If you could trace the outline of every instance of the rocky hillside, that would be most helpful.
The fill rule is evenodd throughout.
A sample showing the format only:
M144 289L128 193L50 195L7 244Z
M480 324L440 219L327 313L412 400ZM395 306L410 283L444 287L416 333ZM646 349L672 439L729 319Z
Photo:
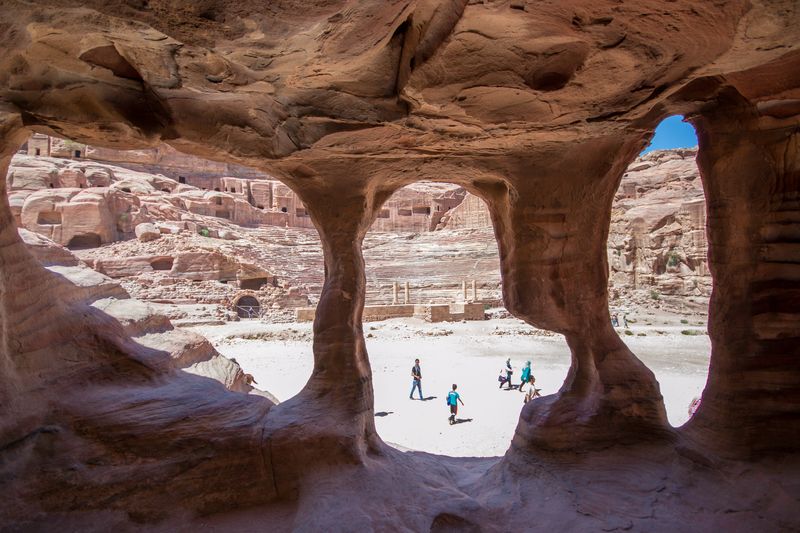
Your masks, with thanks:
M258 209L244 192L229 191L227 185L242 178L208 178L223 184L224 191L207 190L161 175L94 161L24 155L16 156L8 177L9 199L18 225L65 247L98 272L115 279L134 297L149 301L185 305L201 303L218 306L216 318L235 318L240 298L252 295L258 302L258 312L274 319L291 319L294 308L315 304L323 283L323 261L317 233L274 204ZM632 306L680 308L687 305L703 310L711 283L706 265L705 206L693 150L652 151L629 167L616 196L608 242L612 305L624 309ZM421 303L478 300L494 306L502 300L498 254L488 211L480 199L451 184L420 184L403 189L390 199L365 240L364 253L367 270L367 303L391 303L396 282L402 303L408 282L410 302ZM175 173L176 156L171 156L169 171Z

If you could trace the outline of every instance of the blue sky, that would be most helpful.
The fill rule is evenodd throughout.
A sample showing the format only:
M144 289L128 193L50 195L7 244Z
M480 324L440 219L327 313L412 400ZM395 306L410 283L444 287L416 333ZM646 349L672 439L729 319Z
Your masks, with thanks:
M697 145L697 138L693 126L690 124L682 122L683 116L671 116L661 122L655 130L655 134L650 145L641 153L646 153L653 150L676 148L693 147Z

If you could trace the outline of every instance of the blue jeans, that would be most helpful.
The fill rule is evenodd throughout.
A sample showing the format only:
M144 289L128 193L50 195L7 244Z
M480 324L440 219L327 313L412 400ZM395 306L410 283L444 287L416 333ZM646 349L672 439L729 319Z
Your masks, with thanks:
M412 384L412 388L409 397L413 397L413 393L416 388L419 392L419 399L423 401L423 395L421 389L421 380L415 379L413 379Z

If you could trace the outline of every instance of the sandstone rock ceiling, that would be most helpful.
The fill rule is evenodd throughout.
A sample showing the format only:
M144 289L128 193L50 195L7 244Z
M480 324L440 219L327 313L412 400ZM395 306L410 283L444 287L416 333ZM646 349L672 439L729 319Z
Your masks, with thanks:
M615 135L636 137L639 144L667 113L690 110L728 84L757 101L792 91L793 74L747 76L747 71L772 62L786 67L796 62L797 32L793 1L748 7L746 2L647 2L628 5L611 2L438 2L420 2L52 2L4 2L3 99L23 113L25 125L41 131L49 129L92 144L134 146L163 139L183 149L263 167L267 157L306 161L334 158L447 158L462 162L505 153L526 154L550 143Z
M10 495L3 512L17 521L75 510L124 513L131 521L153 521L180 511L205 514L282 499L295 502L292 527L302 530L433 530L521 529L535 522L543 528L671 530L745 528L793 529L798 525L796 482L791 483L800 437L798 338L800 172L798 114L800 110L800 11L795 1L373 1L3 1L0 5L0 122L2 169L32 130L100 146L131 148L166 142L180 151L264 169L286 181L301 197L322 236L326 275L314 326L315 376L298 396L279 405L221 389L218 382L153 365L152 353L129 339L111 317L64 296L42 297L61 281L39 266L17 236L0 179L0 347L0 432ZM382 203L401 185L424 179L458 182L487 201L499 246L505 306L527 322L565 334L573 364L560 393L526 404L507 456L494 465L435 460L388 450L375 432L370 368L360 324L365 285L361 241ZM613 196L622 174L662 117L686 114L699 131L698 161L708 202L709 266L715 281L710 307L711 367L702 405L690 423L679 431L668 427L657 381L614 332L608 321L606 239ZM790 461L733 466L720 460L787 457ZM408 487L399 506L385 479ZM595 451L578 471L562 465L589 451ZM745 496L734 481L719 490L721 478L744 483L757 497ZM596 451L620 444L640 446L629 451ZM549 505L528 497L546 493Z

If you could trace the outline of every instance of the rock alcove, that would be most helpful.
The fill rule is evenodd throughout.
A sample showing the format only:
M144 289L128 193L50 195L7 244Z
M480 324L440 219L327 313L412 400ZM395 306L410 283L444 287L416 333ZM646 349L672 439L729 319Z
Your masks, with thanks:
M137 335L135 316L121 321L112 309L89 305L66 276L43 268L21 241L0 180L0 442L3 521L21 529L55 524L156 527L199 520L232 529L255 516L280 530L407 530L622 529L798 528L796 479L800 438L798 335L800 164L798 148L800 14L794 2L583 2L555 3L491 1L323 2L11 2L4 3L0 32L0 170L5 174L11 157L32 131L112 148L139 148L165 142L179 151L259 168L278 176L298 193L321 237L326 275L314 323L314 377L296 397L279 404L247 391L235 368L225 368L226 384L193 366L222 365L210 352L190 361ZM488 204L500 253L504 302L515 315L535 326L564 334L572 353L571 369L559 394L525 405L507 455L498 461L449 459L392 450L376 434L371 375L361 320L366 293L361 241L390 194L412 181L435 181L449 175ZM711 363L703 403L691 422L677 431L668 425L657 381L611 328L608 311L606 241L613 197L623 173L663 117L684 114L698 131L700 169L707 201L708 259L714 285L710 308Z

